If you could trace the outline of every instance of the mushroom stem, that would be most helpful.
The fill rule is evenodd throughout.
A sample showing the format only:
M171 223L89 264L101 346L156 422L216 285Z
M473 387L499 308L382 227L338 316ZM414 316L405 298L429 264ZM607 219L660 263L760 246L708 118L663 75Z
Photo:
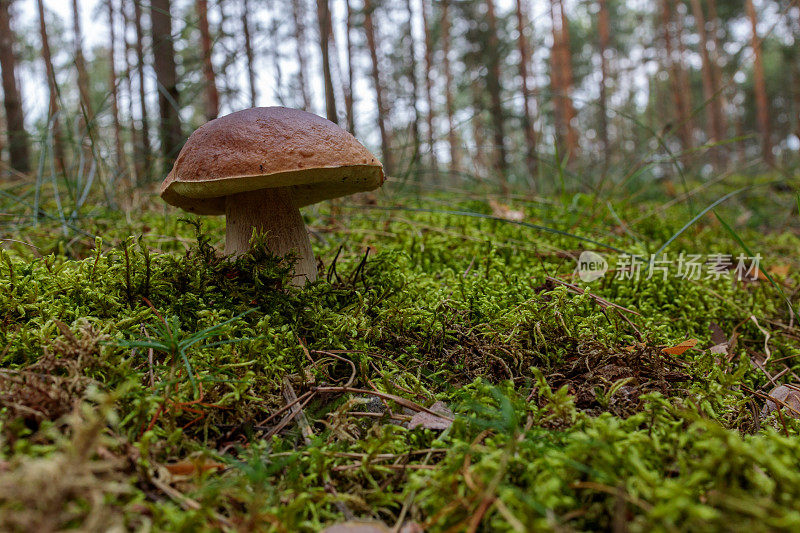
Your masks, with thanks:
M317 277L316 263L311 246L307 230L299 210L294 204L291 189L287 187L264 189L226 196L226 255L240 255L250 250L250 240L254 230L260 234L266 233L268 249L277 255L282 256L293 250L298 258L292 283L297 286L303 286L308 281L315 281Z

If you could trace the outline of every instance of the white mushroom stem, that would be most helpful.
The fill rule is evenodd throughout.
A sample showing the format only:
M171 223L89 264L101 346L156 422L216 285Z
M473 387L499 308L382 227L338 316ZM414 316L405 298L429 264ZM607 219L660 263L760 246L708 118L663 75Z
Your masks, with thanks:
M291 251L297 255L298 260L295 266L294 285L303 286L308 281L315 281L317 277L317 269L307 230L298 208L294 205L291 189L284 187L258 190L226 196L226 255L240 255L250 250L250 241L254 231L260 234L267 233L267 244L270 250L277 255L283 256Z

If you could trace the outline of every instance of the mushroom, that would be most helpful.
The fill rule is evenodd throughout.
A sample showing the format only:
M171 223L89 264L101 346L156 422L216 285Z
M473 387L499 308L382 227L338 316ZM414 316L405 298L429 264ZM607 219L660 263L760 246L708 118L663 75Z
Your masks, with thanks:
M332 122L305 111L280 107L261 107L239 111L206 123L190 136L177 158L171 171L162 184L160 194L163 200L188 212L200 215L226 215L226 254L235 256L248 252L253 232L267 233L266 242L272 252L280 256L294 250L298 257L293 284L302 285L317 278L316 262L299 208L321 201L381 187L384 177L381 163L350 134Z

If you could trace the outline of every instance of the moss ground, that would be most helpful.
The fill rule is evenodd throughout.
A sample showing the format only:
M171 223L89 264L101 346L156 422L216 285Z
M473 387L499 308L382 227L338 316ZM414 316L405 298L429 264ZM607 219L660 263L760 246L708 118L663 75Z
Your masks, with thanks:
M800 330L780 291L796 306L799 218L793 198L762 190L740 195L701 217L665 248L673 262L667 275L625 277L623 253L650 256L716 197L710 189L686 202L653 197L611 202L588 196L488 201L468 196L395 197L372 205L353 203L306 212L323 279L301 290L286 287L291 258L272 257L261 249L232 263L216 255L223 232L222 219L185 220L159 207L129 215L95 210L65 226L58 220L9 217L0 258L0 530L94 529L116 524L129 529L311 531L356 517L396 525L413 522L430 531L597 530L774 530L800 527L800 424L785 411L762 416L763 394L800 371ZM736 281L731 267L707 279L709 254L761 253L761 267L775 280ZM606 275L587 284L574 276L577 255L588 249L602 253L612 267ZM678 253L702 255L700 279L681 279L677 274ZM524 212L524 224L498 219L505 207ZM665 350L689 339L699 341L691 350ZM438 401L453 414L424 414ZM407 429L413 415L423 425Z

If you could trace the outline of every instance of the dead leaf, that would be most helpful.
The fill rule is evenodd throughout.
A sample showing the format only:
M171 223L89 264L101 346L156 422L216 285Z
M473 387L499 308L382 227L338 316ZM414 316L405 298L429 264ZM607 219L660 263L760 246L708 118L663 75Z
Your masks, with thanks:
M427 429L436 430L443 430L449 428L453 421L454 416L451 410L441 401L436 401L428 410L442 416L437 416L429 412L423 411L417 412L408 423L408 429L413 429L420 426Z
M688 339L672 347L668 347L661 350L663 353L671 355L680 355L697 345L698 341L697 339Z
M499 203L494 200L489 200L489 204L492 210L493 215L497 217L512 221L523 221L525 217L524 211L512 209L510 207Z
M714 345L728 344L728 338L722 329L720 325L712 321L710 324L709 328L711 332L711 339Z
M781 403L781 407L786 406L785 413L794 418L800 418L800 385L796 384L785 384L774 388L769 394L770 398L776 400ZM762 410L762 416L766 416L779 408L775 401L767 399Z
M715 345L710 348L710 352L713 354L727 355L728 351L728 344L726 343L721 343L716 345Z
M176 476L190 476L198 472L205 472L211 470L223 469L227 465L212 461L194 460L194 461L187 460L186 460L164 465L171 475Z
M768 269L768 271L771 275L786 278L790 271L790 266L785 264L777 264L775 265L771 265Z

